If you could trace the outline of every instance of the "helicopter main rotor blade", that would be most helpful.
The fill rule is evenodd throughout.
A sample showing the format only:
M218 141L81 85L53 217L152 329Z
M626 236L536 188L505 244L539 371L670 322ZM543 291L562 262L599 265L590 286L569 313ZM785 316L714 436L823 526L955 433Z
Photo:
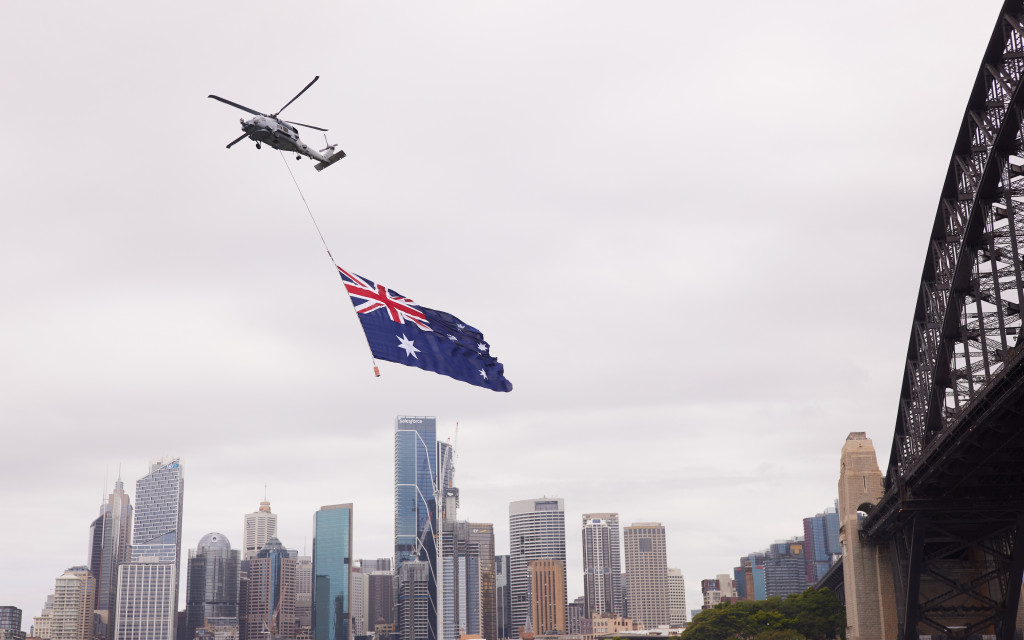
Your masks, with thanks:
M215 95L211 95L207 96L226 104L230 105L254 115L262 116L266 115L259 112L239 104Z
M275 118L279 114L299 97L315 83L319 78L318 74L313 80L309 83L294 97L280 109L276 113L272 114Z
M247 137L248 137L248 133L243 133L243 134L231 142L225 148L229 149L234 145Z
M326 129L310 125L292 121L284 121L291 124L317 130L326 132L329 129Z

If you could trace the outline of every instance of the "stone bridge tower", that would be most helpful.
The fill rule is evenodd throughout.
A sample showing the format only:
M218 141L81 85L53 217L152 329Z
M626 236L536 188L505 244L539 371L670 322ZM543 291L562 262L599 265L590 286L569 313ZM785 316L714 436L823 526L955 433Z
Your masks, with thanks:
M854 432L849 435L842 449L839 485L840 542L842 547L848 640L896 640L898 631L896 601L889 549L861 539L858 512L866 513L879 502L884 492L882 474L879 468L873 443L863 432Z

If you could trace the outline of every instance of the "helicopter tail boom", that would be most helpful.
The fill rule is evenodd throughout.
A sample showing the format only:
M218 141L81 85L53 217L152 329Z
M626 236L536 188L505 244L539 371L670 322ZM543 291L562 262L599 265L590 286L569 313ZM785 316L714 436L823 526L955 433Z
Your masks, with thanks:
M325 161L320 162L315 165L316 170L320 171L341 159L346 156L345 151L341 150L335 153L334 153Z

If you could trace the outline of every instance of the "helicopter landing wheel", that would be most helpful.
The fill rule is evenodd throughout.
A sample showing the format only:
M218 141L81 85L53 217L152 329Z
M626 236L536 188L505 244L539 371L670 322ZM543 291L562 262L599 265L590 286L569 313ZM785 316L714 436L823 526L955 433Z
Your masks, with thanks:
M261 149L261 145L258 141L256 144L256 148L259 149Z
M300 155L296 155L296 160L301 160L302 156Z

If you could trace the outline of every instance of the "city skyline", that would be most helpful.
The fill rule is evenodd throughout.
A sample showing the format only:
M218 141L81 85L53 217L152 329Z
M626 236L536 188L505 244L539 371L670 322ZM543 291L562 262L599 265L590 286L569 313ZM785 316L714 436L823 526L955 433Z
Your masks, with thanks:
M692 609L700 580L732 571L740 556L801 533L801 522L834 502L840 450L848 432L866 431L886 460L922 262L948 157L999 2L829 4L525 3L393 7L334 4L295 19L304 43L324 43L327 54L268 37L256 11L186 2L175 13L115 0L99 13L89 6L5 3L0 18L19 27L0 43L0 85L19 98L3 103L12 152L4 157L3 312L0 483L9 517L0 542L19 551L0 565L0 604L19 606L31 621L66 568L85 564L88 528L119 474L130 488L154 455L178 455L189 467L181 545L188 549L213 530L242 545L241 519L266 495L280 518L279 539L311 555L314 512L325 504L355 504L356 557L393 555L393 416L436 414L442 439L458 435L457 479L467 520L494 523L496 553L508 553L507 504L533 495L562 498L569 524L585 513L618 512L622 524L657 521L666 526L668 565L682 568ZM322 78L288 113L325 128L349 157L321 174L286 156L337 262L478 323L517 388L499 395L387 362L377 379L355 316L279 153L249 144L223 148L237 133L237 112L206 97L213 92L262 109L275 109L316 73ZM582 595L582 566L575 542L567 547L568 596Z

